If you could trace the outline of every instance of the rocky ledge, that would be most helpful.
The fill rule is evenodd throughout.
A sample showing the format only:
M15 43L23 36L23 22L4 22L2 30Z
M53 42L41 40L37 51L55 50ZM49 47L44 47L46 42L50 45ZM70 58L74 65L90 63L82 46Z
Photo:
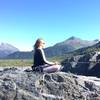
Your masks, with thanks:
M69 72L81 75L92 76L100 77L100 52L94 52L85 54L82 55L78 55L66 58L63 62L62 60L62 64L64 67L63 71L65 72Z
M8 68L0 70L0 100L100 100L100 78L93 77L89 77L76 75L69 73L60 72L52 73L43 73L33 72L29 69L25 70L23 70L16 68Z

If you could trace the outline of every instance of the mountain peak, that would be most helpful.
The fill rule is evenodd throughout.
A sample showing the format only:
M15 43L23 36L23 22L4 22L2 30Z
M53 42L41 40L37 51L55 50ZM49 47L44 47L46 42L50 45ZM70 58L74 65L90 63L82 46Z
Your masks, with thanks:
M98 42L99 42L99 39L96 39L93 41Z
M15 51L19 51L19 49L18 49L12 45L7 43L2 42L1 44L0 42L0 50L10 50Z
M2 58L12 53L19 51L19 49L10 44L2 42L1 44L0 42L0 58Z
M1 47L1 45L5 45L7 43L1 42L0 45Z
M66 40L72 40L81 39L74 36L71 37Z

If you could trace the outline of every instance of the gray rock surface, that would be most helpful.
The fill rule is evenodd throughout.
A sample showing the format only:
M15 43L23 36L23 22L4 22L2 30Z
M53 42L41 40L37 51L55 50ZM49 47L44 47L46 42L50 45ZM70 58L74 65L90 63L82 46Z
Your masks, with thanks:
M97 52L93 53L89 53L87 54L74 56L66 59L62 62L62 64L64 67L63 71L66 72L70 71L71 72L76 74L87 75L100 77L100 52Z
M29 69L24 70L24 71L20 69L16 68L8 68L0 70L0 100L100 100L100 79L95 77L89 77L76 75L69 73L60 72L52 73L43 73L33 72Z

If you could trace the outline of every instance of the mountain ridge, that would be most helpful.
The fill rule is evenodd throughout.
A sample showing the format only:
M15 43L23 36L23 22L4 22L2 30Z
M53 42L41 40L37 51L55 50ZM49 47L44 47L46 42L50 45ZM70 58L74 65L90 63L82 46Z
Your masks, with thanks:
M58 43L51 47L46 48L45 51L47 56L51 57L52 56L56 56L61 55L65 53L69 52L82 48L86 47L91 46L99 42L99 40L97 39L92 41L84 40L81 39L73 36L63 41ZM51 52L50 54L48 53Z
M0 58L4 58L4 57L8 56L8 55L13 53L19 51L19 49L12 45L11 44L5 43L1 42L3 43L0 43Z
M76 45L74 44L73 46L70 42L68 45L69 40L70 41L72 42L73 40L73 42L77 40L77 41L85 41L84 45L85 43L87 48L88 47L95 44L100 41L97 40L97 39L93 41L89 41L91 42L88 41L88 43L86 41L88 40L82 40L79 38L73 37L71 37L66 40L58 43L53 46L49 47L44 49L46 56L49 57L59 56L65 54L69 52L71 52L78 49L83 48L84 48L83 42L82 43L83 46L81 46L80 47L79 42L75 42L78 44ZM16 52L7 56L6 58L9 59L13 59L14 57L14 59L18 58L16 59L21 58L23 58L28 59L26 58L31 59L32 59L33 51L29 51L31 52L26 52L22 53L24 52L18 52L20 53ZM87 47L87 45L89 42L89 44ZM67 45L66 43L67 40Z

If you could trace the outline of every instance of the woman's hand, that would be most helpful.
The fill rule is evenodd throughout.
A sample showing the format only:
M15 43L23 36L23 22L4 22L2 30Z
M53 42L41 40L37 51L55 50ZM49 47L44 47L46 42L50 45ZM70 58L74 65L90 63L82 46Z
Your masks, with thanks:
M56 61L54 62L49 62L49 65L59 65L60 63Z
M54 64L57 65L60 63L56 61L55 60Z

